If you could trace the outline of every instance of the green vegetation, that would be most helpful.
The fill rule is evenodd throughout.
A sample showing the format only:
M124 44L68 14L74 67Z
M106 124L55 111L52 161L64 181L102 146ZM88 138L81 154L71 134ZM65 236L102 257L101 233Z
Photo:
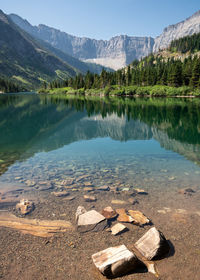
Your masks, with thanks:
M51 88L53 89L45 88L47 89L42 88L37 92L41 93L60 94L74 95L78 95L93 96L97 95L104 96L157 96L161 96L159 97L166 96L170 97L181 96L196 96L196 97L200 96L200 90L198 89L191 89L190 87L186 87L186 86L176 88L174 87L156 85L154 86L118 86L114 85L116 86L105 87L104 89L86 89L82 88L78 89L74 89L71 87Z
M187 36L179 39L177 40L172 41L171 46L170 44L169 50L173 52L178 52L185 53L189 51L189 52L193 53L199 51L200 51L200 33L189 36Z
M15 83L11 80L6 78L0 77L0 92L6 93L9 92L7 93L12 92L17 92L24 91L24 88L23 88Z

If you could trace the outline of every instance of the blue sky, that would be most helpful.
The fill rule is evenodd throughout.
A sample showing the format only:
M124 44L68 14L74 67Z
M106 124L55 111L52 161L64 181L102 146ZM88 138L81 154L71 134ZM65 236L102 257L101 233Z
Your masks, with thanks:
M99 39L108 39L116 35L125 34L132 36L150 36L155 37L159 35L166 26L176 23L188 17L198 10L200 9L200 0L45 0L0 0L0 7L6 14L15 13L28 20L31 24L36 25L40 23L57 28L70 34L83 37L84 36Z

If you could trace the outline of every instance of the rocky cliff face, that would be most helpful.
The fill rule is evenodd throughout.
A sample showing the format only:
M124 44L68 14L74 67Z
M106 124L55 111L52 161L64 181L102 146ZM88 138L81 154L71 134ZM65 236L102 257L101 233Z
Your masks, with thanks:
M33 36L50 44L54 47L67 54L86 62L96 63L104 66L112 68L115 70L124 67L130 63L135 59L139 59L146 56L152 52L156 52L160 49L168 47L172 40L196 33L200 33L200 11L199 11L184 21L174 25L170 25L169 27L165 28L162 34L154 40L152 37L131 37L126 35L122 35L114 37L109 40L98 40L73 36L59 30L41 24L37 26L33 26L27 21L16 15L12 14L10 16L13 22L17 24L21 28Z
M172 40L178 39L183 37L185 36L192 35L195 33L199 33L200 31L200 10L194 14L190 17L185 20L174 25L171 25L164 29L163 33L155 39L155 43L153 48L153 52L157 52L159 49L163 49L169 46Z
M125 66L130 63L135 59L138 59L147 55L152 52L154 43L154 39L150 37L131 37L124 35L114 37L109 40L98 40L87 38L82 38L70 35L66 33L56 29L41 24L37 26L33 26L27 21L14 14L11 14L10 17L18 26L33 36L45 41L49 43L54 47L64 52L81 60L88 62L94 62L102 65L108 67L110 67L116 70Z

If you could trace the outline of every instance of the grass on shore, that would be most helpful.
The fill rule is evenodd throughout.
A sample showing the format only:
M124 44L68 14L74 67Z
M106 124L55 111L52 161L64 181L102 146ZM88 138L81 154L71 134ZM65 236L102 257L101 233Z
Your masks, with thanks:
M168 97L185 96L189 96L200 97L200 89L194 89L190 87L186 86L178 87L163 86L159 85L151 86L119 86L115 85L115 86L106 87L102 89L87 89L85 90L84 88L78 89L74 89L70 87L57 88L51 89L41 89L37 92L40 93L59 94L82 95L90 95L111 96L151 96Z

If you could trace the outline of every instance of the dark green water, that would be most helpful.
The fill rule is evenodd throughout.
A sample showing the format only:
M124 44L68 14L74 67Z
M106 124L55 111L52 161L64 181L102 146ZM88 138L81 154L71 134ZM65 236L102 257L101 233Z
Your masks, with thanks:
M68 176L75 178L81 175L89 174L94 185L108 184L114 184L120 180L126 186L131 186L143 188L153 188L188 187L198 186L200 181L200 99L129 99L67 98L63 96L11 95L1 95L0 101L0 184L7 182L13 183L20 178L20 183L30 179L35 181L48 180L52 182L64 179Z

